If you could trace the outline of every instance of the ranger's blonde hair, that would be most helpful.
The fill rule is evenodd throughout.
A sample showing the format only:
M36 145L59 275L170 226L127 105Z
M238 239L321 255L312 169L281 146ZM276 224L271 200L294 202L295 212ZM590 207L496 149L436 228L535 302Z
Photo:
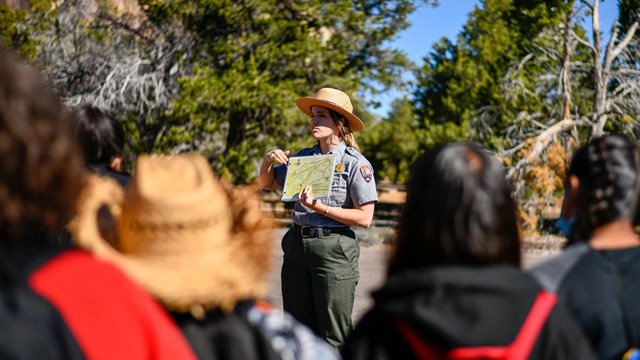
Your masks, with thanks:
M335 111L330 109L330 115L336 125L338 129L339 134L338 134L341 140L345 141L346 145L355 149L360 152L360 148L359 147L354 133L349 128L348 122L344 116Z

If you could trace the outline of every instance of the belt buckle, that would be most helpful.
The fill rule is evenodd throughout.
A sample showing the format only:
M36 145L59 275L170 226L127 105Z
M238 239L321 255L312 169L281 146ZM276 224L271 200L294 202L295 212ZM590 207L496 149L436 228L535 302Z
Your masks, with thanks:
M314 228L315 227L307 226L301 226L300 229L300 233L303 238L312 237L315 235L313 233L310 235L305 234L305 229L308 229L313 230Z
M313 226L301 226L300 231L300 233L303 238L316 237L328 236L331 232L327 229L321 227Z

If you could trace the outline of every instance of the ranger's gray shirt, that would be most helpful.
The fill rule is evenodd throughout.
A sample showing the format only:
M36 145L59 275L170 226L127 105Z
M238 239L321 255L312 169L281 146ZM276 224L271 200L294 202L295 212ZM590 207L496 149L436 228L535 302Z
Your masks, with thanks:
M317 199L324 204L333 207L347 208L351 209L366 203L373 202L377 203L378 199L373 171L370 163L365 157L352 147L348 147L343 141L328 153L336 156L335 164L336 168L334 174L329 199ZM304 206L298 201L295 205L292 217L294 223L301 226L328 226L333 227L345 225L322 215ZM282 187L285 181L287 168L285 164L275 167L275 181ZM301 150L292 157L322 155L320 147L316 144L315 146ZM337 166L341 163L345 166Z

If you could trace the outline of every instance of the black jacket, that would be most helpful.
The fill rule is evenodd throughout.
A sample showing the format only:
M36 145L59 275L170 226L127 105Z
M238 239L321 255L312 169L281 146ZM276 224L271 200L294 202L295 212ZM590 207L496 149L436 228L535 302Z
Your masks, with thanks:
M271 309L269 305L261 301L245 300L237 303L232 311L224 312L219 309L212 309L206 312L204 318L198 320L187 313L171 313L199 359L278 360L336 360L340 358L338 352L324 340L318 337L308 328L297 321L288 313Z
M535 266L532 270L532 274L547 289L557 294L561 302L573 314L585 333L588 340L597 353L599 360L620 359L626 350L633 346L640 345L640 282L640 246L614 250L595 250L585 243L580 243L571 246L560 255ZM626 312L630 333L626 334L623 312ZM625 307L623 311L619 297L623 296ZM621 282L619 289L615 285L617 281Z
M206 312L203 320L196 319L189 313L182 313L172 312L171 315L181 329L199 359L254 359L275 360L279 358L266 337L260 332L258 328L251 325L247 319L246 312L248 311L247 307L254 305L251 303L240 303L232 312L226 313L218 309L213 309Z
M0 326L3 330L0 336L0 359L84 359L85 357L80 348L60 314L50 303L32 290L27 283L28 275L59 251L44 247L39 247L34 245L28 249L17 247L3 247L0 252Z
M444 267L410 271L391 276L382 289L373 294L375 305L357 326L345 345L343 356L348 359L408 359L415 358L405 339L397 330L393 317L402 317L422 339L438 346L443 351L461 347L484 346L502 346L510 344L518 333L541 288L532 279L517 268L506 266L490 267ZM593 359L594 355L576 323L562 307L556 305L552 310L532 350L530 359Z

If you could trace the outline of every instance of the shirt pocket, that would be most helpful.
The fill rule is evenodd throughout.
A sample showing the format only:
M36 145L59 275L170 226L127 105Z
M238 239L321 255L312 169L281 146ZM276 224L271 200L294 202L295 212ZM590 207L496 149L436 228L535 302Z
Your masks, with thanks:
M348 178L349 174L346 172L335 172L333 178L331 188L331 192L329 204L331 206L342 206L345 202L347 194L347 190Z

